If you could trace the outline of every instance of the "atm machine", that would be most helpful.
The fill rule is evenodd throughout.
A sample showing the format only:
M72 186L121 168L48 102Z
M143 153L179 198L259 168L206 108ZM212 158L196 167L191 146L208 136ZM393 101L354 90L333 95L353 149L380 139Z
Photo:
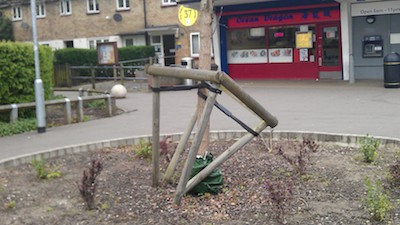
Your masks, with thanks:
M379 57L383 57L383 41L381 35L369 35L364 37L362 45L363 53L363 58L370 58Z

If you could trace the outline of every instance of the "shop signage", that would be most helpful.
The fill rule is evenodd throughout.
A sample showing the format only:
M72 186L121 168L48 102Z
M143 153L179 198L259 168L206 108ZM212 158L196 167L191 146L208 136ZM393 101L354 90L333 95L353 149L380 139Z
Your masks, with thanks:
M382 1L378 2L372 2L364 3L352 4L351 7L352 16L364 16L373 15L394 14L400 14L400 8L399 1Z
M296 32L296 47L297 49L308 48L313 48L312 35L313 35L311 31L307 31L309 32Z
M228 63L231 64L243 64L266 63L268 62L267 53L267 49L247 49L243 50L232 50L228 51Z
M282 13L275 13L261 14L245 16L240 16L230 17L228 20L228 25L230 28L239 27L247 27L269 25L278 25L292 23L302 23L332 21L336 21L340 20L340 14L339 9L327 8L322 9L311 9L292 12Z

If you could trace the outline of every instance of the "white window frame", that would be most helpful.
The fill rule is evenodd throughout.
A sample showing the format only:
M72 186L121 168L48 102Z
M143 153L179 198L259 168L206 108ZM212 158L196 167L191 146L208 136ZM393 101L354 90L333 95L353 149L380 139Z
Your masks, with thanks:
M91 49L96 49L97 47L97 43L100 43L109 42L109 38L91 38L93 39L89 39L88 42L88 48Z
M177 4L176 0L161 0L162 2L162 6L164 6L177 5Z
M36 5L36 18L42 18L46 17L46 10L45 3L43 2L37 2Z
M98 13L100 12L100 8L99 5L98 0L87 0L87 13ZM90 9L92 5L93 9Z
M200 32L193 32L195 33L190 33L190 51L191 57L199 57L200 55ZM198 38L198 50L199 50L198 52L194 52L193 39L194 36L197 36Z
M16 6L13 6L11 10L12 10L12 19L13 21L17 21L22 20L22 9L20 5Z
M71 15L72 11L71 5L72 7L71 0L61 0L60 3L60 15Z
M130 0L116 0L117 10L129 10L130 8ZM122 1L121 4L122 2L122 6L120 5L120 1Z

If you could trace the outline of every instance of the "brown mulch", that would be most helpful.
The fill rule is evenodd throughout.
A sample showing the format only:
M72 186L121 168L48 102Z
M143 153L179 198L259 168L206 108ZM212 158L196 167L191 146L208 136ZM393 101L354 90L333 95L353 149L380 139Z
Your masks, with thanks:
M357 149L320 143L316 146L287 140L274 141L271 150L268 141L256 139L242 149L220 167L224 177L224 184L221 193L216 195L207 194L199 196L187 195L183 197L180 207L173 203L174 194L186 155L182 155L173 184L161 183L160 187L152 187L152 166L150 160L137 157L134 152L132 146L122 146L118 148L109 148L87 153L66 156L47 160L47 165L61 172L62 177L49 180L38 179L32 164L26 164L0 171L0 212L1 224L133 224L387 224L387 222L378 222L371 219L371 215L365 208L366 189L363 179L368 176L373 180L381 180L394 205L390 218L391 224L400 224L399 204L394 204L400 195L398 186L390 185L386 175L390 165L394 163L398 149L381 148L379 157L374 164L363 163ZM97 208L89 211L79 193L77 183L81 179L83 170L88 167L92 159L100 159L103 163L103 170L97 179L98 184L95 199ZM234 142L232 141L214 141L208 150L217 156ZM170 143L168 150L169 154L161 156L161 175L164 171L177 143ZM298 159L301 150L302 164Z

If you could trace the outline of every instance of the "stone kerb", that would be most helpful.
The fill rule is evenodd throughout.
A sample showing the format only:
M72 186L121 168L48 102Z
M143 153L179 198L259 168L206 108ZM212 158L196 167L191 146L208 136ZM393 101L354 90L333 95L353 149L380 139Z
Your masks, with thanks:
M29 163L35 159L46 159L56 157L61 157L70 154L76 154L91 151L95 151L104 148L111 148L129 145L139 144L141 140L151 141L151 135L145 135L139 136L121 138L88 143L78 145L74 145L42 151L11 158L0 160L0 169L17 166L25 163ZM357 147L360 140L364 135L343 134L300 131L271 131L265 131L259 135L266 139L272 137L272 140L296 140L311 139L317 142L321 142L334 144L342 146L346 146ZM211 131L210 136L210 140L232 140L239 139L247 133L246 131L226 130L222 131ZM374 138L378 139L383 147L400 147L400 139L374 136ZM171 134L165 134L161 136L161 140L165 137L170 137L175 142L179 141L182 133L173 133ZM191 139L194 135L193 133Z

